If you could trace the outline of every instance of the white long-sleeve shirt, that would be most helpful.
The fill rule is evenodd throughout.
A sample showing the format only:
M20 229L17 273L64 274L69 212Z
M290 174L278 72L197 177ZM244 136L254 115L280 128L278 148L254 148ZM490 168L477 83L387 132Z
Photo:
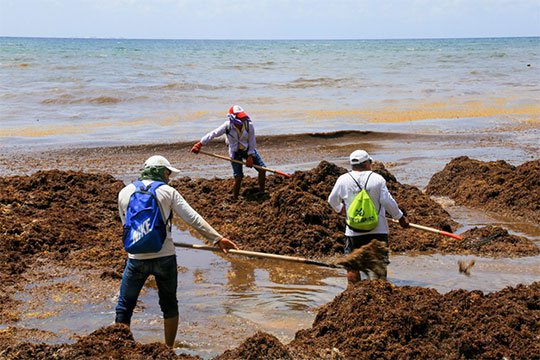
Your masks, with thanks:
M243 127L240 134L228 119L222 125L203 136L200 142L204 145L207 145L211 140L224 134L226 134L228 126L230 126L229 133L226 135L229 148L229 156L233 158L235 152L239 149L241 144L246 149L248 149L247 153L250 155L254 153L256 149L256 140L254 127L251 121L247 121L247 128Z
M165 222L173 210L182 220L195 229L211 242L217 241L223 237L200 216L186 201L177 190L166 184L157 188L156 195L161 214ZM169 256L175 254L175 247L172 240L171 230L170 226L167 226L167 235L162 248L159 252L138 254L128 254L129 258L141 260ZM120 191L118 195L118 205L120 217L123 225L125 223L125 216L131 195L135 192L135 185L129 184ZM151 180L142 180L146 186L154 181Z
M372 234L388 234L388 224L384 213L387 212L395 219L400 219L403 215L396 202L389 192L384 178L380 175L371 171L354 171L341 175L337 180L328 198L329 203L336 212L341 212L344 203L347 210L354 198L361 190L351 177L351 174L361 186L365 186L367 177L371 173L366 189L375 206L379 210L378 214L379 218L378 224L376 228L368 232L357 232L351 229L347 225L345 233L346 236L352 236Z

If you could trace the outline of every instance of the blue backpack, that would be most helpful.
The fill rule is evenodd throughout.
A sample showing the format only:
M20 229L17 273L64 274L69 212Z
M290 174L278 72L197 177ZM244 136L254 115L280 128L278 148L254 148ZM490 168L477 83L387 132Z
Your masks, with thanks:
M167 229L159 208L155 190L166 183L159 181L154 181L146 187L142 181L135 181L134 184L136 188L135 192L131 195L126 212L123 237L124 248L128 253L135 254L156 252L160 251L167 235ZM168 223L172 216L172 212L167 221Z

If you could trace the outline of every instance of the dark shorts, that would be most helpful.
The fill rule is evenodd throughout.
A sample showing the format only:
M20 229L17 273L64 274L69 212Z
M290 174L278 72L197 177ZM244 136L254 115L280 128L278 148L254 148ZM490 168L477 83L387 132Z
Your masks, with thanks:
M347 255L351 253L354 250L368 244L373 240L383 241L388 248L388 234L368 234L370 235L346 236L346 238L344 250L344 254ZM389 265L389 256L388 251L386 251L385 258L385 263Z
M115 322L129 324L140 292L145 282L150 275L154 275L158 289L159 303L164 319L170 318L178 316L177 287L177 264L175 255L169 256L144 260L128 259L124 271L120 288L120 292L116 309L116 318Z
M233 170L233 176L236 177L243 177L243 166L244 165L233 162L231 162ZM262 159L256 150L255 150L253 154L252 153L253 161L254 165L256 165L264 167L266 166ZM241 161L245 159L247 159L248 155L246 150L237 150L234 155L234 159L237 160Z

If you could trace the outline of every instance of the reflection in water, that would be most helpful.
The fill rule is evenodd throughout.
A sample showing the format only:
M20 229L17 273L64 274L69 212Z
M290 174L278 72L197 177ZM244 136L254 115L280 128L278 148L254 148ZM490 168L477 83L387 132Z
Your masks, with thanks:
M230 268L227 274L227 286L229 291L234 292L241 293L250 291L255 289L256 286L255 281L255 272L256 266L251 262L246 260L240 259L232 259L230 263Z
M389 269L389 277L392 282L398 285L412 285L432 287L442 293L457 289L476 290L487 292L497 291L507 286L514 286L519 283L528 284L540 280L540 256L511 259L505 258L498 259L459 255L435 255L409 256L395 256L391 258L391 265ZM468 262L474 259L475 265L470 271L470 277L459 273L458 260Z

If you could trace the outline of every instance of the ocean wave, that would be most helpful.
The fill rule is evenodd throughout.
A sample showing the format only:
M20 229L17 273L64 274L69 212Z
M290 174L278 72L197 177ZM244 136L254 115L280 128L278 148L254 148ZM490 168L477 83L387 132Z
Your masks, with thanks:
M243 63L231 65L223 65L219 68L224 69L232 69L236 70L249 69L272 69L276 63L277 62L271 61L264 61L266 62L252 63Z
M74 98L70 95L64 95L55 98L45 99L40 102L43 104L59 104L63 105L70 104L80 104L84 103L97 104L114 104L119 103L125 101L125 99L115 97L107 96L90 97L84 98Z
M344 78L339 78L335 79L333 78L323 77L311 79L301 77L297 79L281 86L285 88L302 89L308 88L323 87L342 87L350 85L350 79Z
M106 96L101 96L99 97L87 99L81 99L82 102L86 102L102 104L118 103L123 101L122 99L114 97Z
M31 66L31 63L26 62L23 62L19 63L0 63L0 67L11 68L26 68Z
M58 64L60 65L53 66L52 69L55 70L77 70L84 69L84 66L82 65L72 65Z
M223 86L211 85L207 84L191 83L183 82L180 82L176 83L171 83L157 87L160 89L169 90L218 90L226 88Z

